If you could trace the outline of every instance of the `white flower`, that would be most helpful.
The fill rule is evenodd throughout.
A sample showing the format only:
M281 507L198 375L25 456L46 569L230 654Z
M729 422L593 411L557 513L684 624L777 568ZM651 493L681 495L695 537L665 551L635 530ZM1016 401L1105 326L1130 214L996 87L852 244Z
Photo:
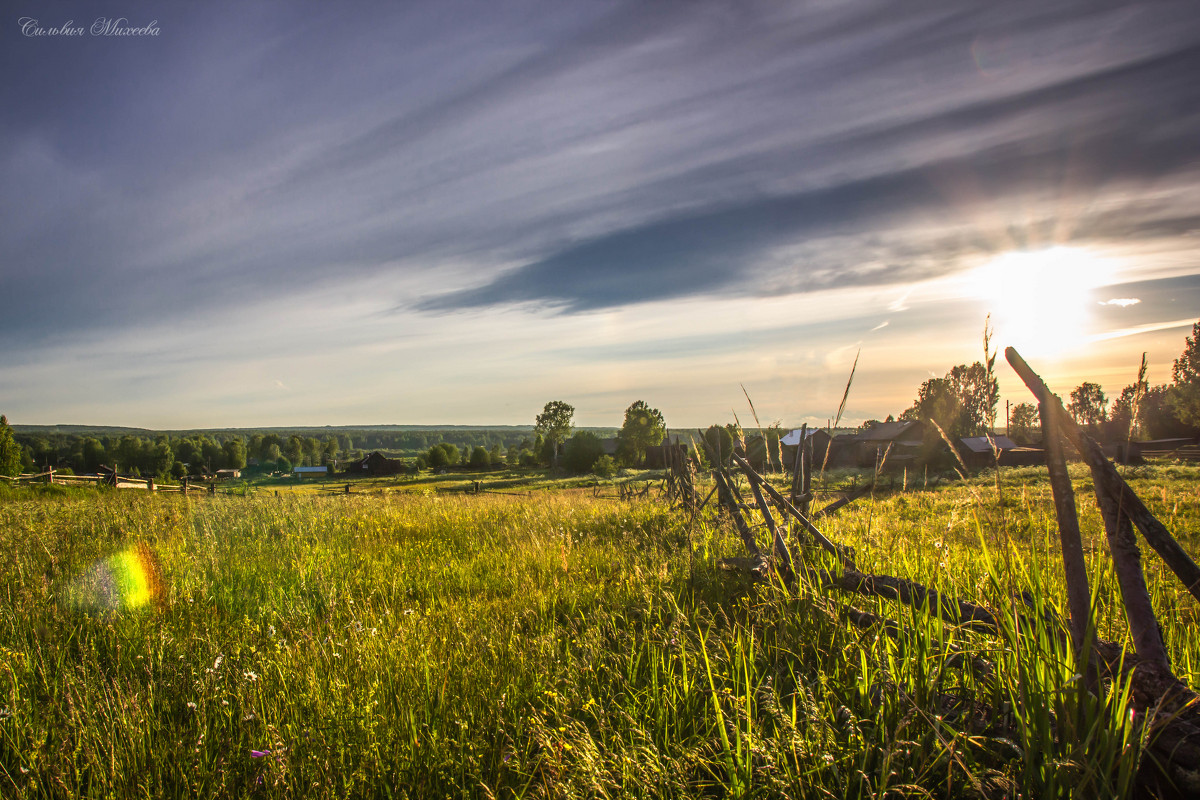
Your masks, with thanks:
M251 671L245 671L243 674L246 679L251 682L256 682L259 676L255 672Z

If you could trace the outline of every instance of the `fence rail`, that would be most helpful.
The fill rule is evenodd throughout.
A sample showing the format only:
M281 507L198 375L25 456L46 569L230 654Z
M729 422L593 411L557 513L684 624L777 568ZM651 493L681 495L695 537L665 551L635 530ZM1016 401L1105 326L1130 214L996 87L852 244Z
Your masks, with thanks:
M24 473L17 476L0 476L12 485L31 485L38 484L72 486L95 486L106 485L121 489L131 489L164 492L177 492L188 494L189 486L186 481L182 484L165 484L157 483L152 479L146 479L116 475L83 475L63 474L51 468L39 473ZM214 485L207 489L211 493L216 489ZM197 491L197 487L190 487L190 491Z

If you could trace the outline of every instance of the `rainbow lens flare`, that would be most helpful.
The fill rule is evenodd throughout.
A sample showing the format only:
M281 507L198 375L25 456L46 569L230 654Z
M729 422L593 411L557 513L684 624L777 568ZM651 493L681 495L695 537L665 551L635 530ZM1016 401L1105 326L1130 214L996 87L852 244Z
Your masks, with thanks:
M140 609L162 598L161 572L157 557L148 545L142 543L108 557L95 565L74 588L75 599L80 605L97 610L128 611Z

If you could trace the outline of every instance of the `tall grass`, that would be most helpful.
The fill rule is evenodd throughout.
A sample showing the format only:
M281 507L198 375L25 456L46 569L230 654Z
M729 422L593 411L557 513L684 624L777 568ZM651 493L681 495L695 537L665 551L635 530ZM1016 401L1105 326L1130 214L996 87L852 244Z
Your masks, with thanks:
M1057 797L1082 786L1090 796L1126 796L1140 762L1141 724L1127 713L1127 687L1115 686L1100 699L1085 692L1051 624L1023 628L1014 603L1004 604L1006 636L989 638L934 623L926 614L874 599L831 596L808 585L789 592L716 569L717 558L740 553L741 542L712 519L689 520L654 502L621 503L580 496L171 498L111 492L44 495L10 491L0 506L0 663L0 797L606 797L788 796L801 797ZM1033 597L1034 613L1064 606L1048 489L1031 476L996 498L979 486L880 498L828 522L831 537L858 548L860 565L943 587L969 599ZM1177 672L1197 684L1196 604L1151 566L1151 585ZM1159 511L1193 531L1199 515L1193 477L1147 472L1137 482ZM1109 637L1124 635L1115 585L1098 548L1091 551L1097 625ZM152 602L120 602L137 582L112 567L124 552L154 567L143 579ZM894 634L849 623L850 604L901 623ZM1099 536L1099 513L1083 499L1084 530Z

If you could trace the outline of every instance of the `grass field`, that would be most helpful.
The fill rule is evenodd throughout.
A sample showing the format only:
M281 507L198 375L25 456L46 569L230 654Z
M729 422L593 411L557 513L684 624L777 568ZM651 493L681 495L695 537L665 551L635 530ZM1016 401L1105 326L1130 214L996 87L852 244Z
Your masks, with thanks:
M2 797L601 797L605 796L994 797L1124 796L1141 761L1141 721L1128 713L1120 685L1100 700L1081 690L1073 665L1047 626L994 638L947 628L885 601L827 593L800 585L793 593L716 568L717 558L742 553L738 537L709 517L690 520L657 501L623 502L576 492L538 491L527 497L393 492L349 496L262 492L248 497L188 497L46 487L0 493L0 778ZM1034 469L952 486L863 499L823 527L831 538L857 548L860 567L928 582L997 608L1015 629L1011 596L1025 589L1047 608L1065 606L1049 487ZM1200 547L1200 472L1192 467L1140 469L1131 482L1194 557ZM1147 573L1176 673L1200 686L1198 606L1148 553ZM1076 477L1102 634L1122 640L1125 626L1094 505L1081 472ZM849 624L848 604L901 622L898 636Z

